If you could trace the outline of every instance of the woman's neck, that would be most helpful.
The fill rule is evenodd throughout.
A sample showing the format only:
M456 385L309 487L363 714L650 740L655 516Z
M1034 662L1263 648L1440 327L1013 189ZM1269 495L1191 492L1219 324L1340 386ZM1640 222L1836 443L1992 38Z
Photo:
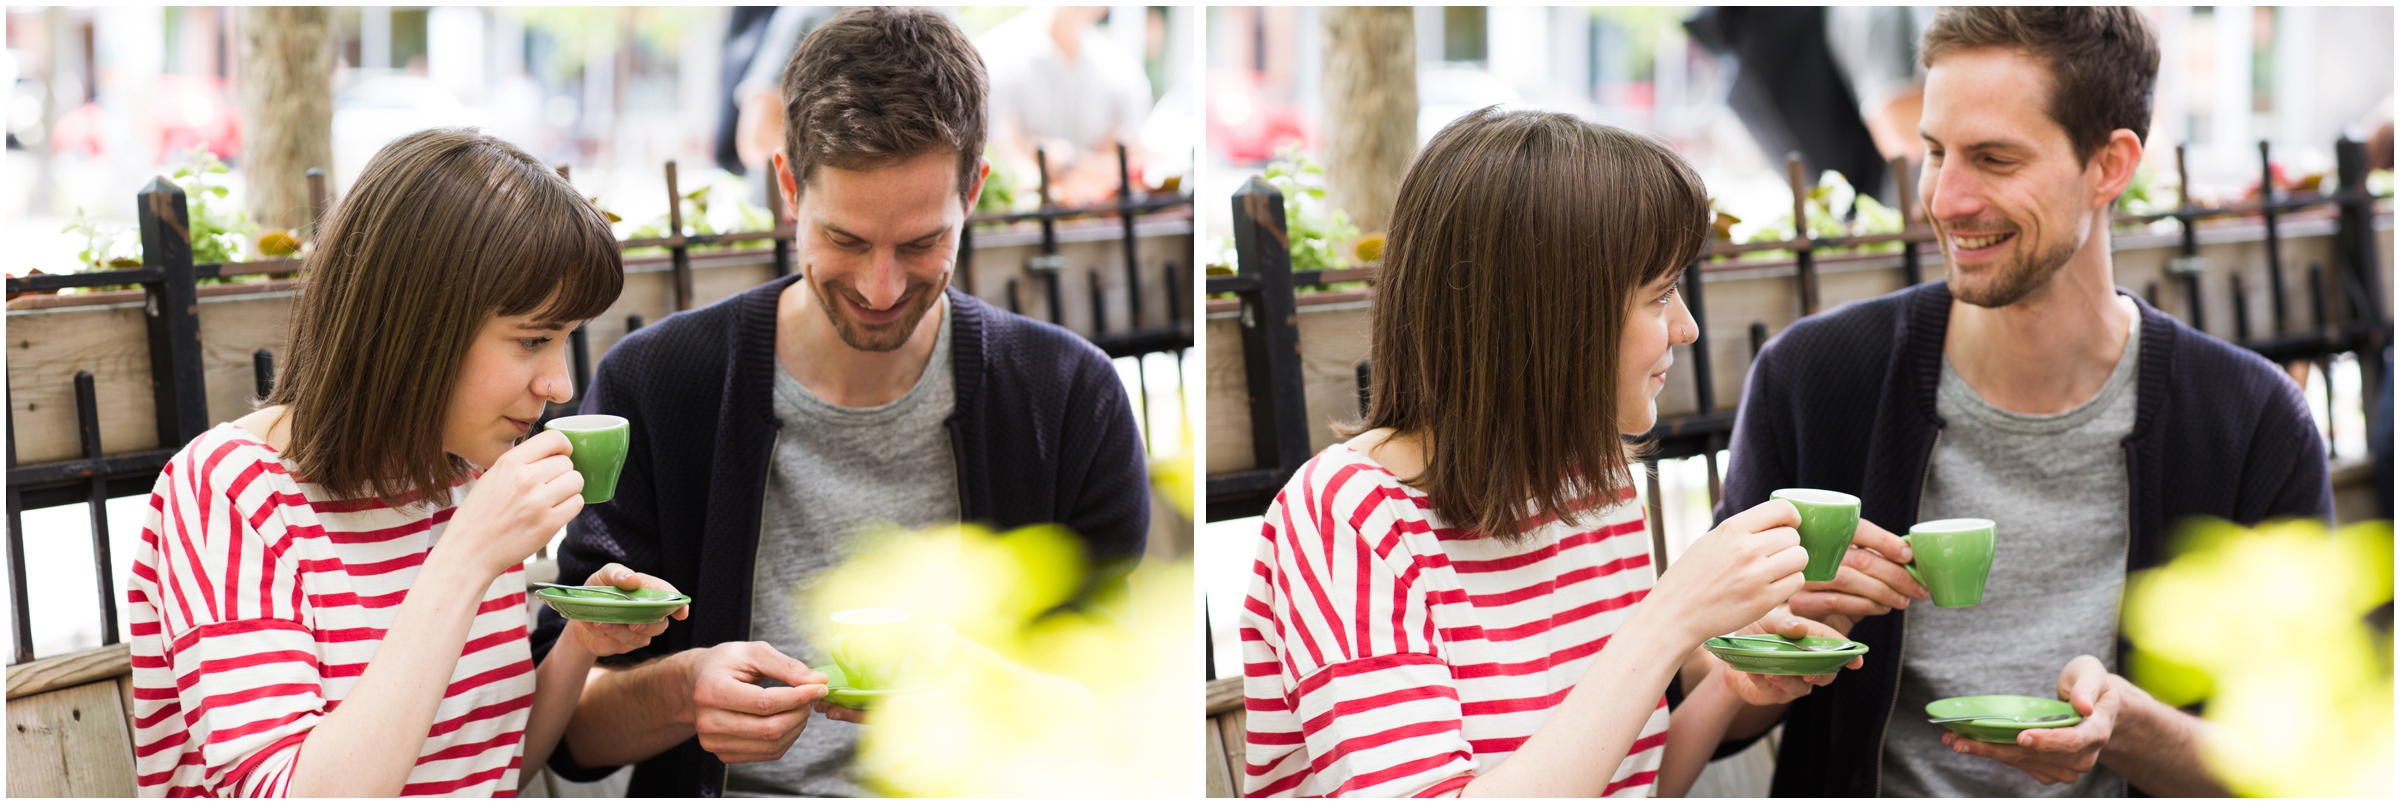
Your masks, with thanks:
M289 407L279 405L262 408L237 420L233 423L279 452L287 452L290 441L290 425L287 413Z
M1376 428L1359 434L1346 442L1346 446L1368 456L1372 460L1403 480L1423 477L1428 466L1430 447L1424 437L1399 433L1391 428Z

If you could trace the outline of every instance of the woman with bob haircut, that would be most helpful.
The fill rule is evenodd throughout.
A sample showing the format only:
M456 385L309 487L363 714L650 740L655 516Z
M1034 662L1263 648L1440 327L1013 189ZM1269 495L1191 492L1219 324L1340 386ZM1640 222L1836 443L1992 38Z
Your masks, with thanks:
M595 657L635 649L666 627L576 624L537 670L529 658L524 563L581 510L581 483L560 433L530 431L547 404L573 397L561 335L611 305L622 287L622 261L605 218L552 170L504 141L468 129L433 129L403 137L380 150L324 224L291 316L286 367L259 411L214 428L182 448L155 483L128 594L138 785L142 796L276 796L515 795L522 768L541 766L567 723ZM611 564L588 581L628 588L666 585Z
M1681 158L1652 139L1556 113L1486 108L1445 126L1413 161L1396 196L1372 317L1370 404L1364 421L1297 471L1266 512L1241 625L1247 717L1245 796L1645 796L1685 791L1745 703L1785 703L1832 676L1799 679L1734 673L1698 647L1707 638L1744 629L1804 633L1824 628L1773 611L1801 587L1805 562L1791 505L1774 500L1724 521L1655 580L1626 437L1651 430L1674 344L1693 342L1697 328L1677 296L1677 278L1700 255L1711 213L1705 188ZM1679 674L1688 693L1671 718L1663 693Z

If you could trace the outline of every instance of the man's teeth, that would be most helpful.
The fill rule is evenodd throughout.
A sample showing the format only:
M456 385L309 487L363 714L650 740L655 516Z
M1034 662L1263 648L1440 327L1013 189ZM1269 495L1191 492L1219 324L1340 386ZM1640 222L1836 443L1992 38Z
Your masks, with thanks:
M1954 245L1960 249L1967 250L1981 249L1997 243L2005 239L2008 235L2002 234L1976 238L1960 237L1956 236L1952 238Z

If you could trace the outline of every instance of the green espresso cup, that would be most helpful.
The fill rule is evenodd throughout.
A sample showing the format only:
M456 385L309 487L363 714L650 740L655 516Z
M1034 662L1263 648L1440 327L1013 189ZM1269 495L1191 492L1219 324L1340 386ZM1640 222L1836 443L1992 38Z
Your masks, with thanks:
M611 415L591 414L559 417L550 421L546 428L562 433L569 441L573 449L570 459L575 469L583 478L582 498L586 505L606 502L613 498L629 443L629 422L625 418Z
M909 663L921 640L918 625L905 610L884 608L860 608L840 611L830 614L831 654L846 679L856 688L870 690L896 689L905 685Z
M1803 547L1809 558L1803 577L1810 582L1830 581L1834 578L1853 540L1860 517L1860 499L1842 492L1802 488L1788 488L1770 492L1771 499L1787 501L1799 511L1802 521L1798 529Z
M1929 591L1932 602L1939 607L1964 607L1980 604L1991 571L1996 545L1996 529L1993 520L1977 518L1956 518L1917 523L1902 540L1911 547L1913 561L1903 567Z

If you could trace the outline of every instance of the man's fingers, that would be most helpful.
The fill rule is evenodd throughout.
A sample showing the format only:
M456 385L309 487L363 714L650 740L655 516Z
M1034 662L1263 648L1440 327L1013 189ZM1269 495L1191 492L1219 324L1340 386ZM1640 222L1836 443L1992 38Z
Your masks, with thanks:
M1909 574L1902 565L1873 550L1855 549L1847 552L1842 563L1843 570L1854 570L1863 577L1859 580L1890 591L1898 600L1884 600L1888 606L1904 607L1909 599L1922 599L1929 596L1929 592ZM1837 572L1836 584L1842 580Z
M827 689L822 682L772 688L759 687L729 676L720 676L700 682L695 699L705 709L714 709L754 716L771 716L804 708L827 693Z
M1853 539L1853 545L1875 551L1893 562L1906 563L1911 560L1911 549L1894 534L1871 521L1861 518Z
M1789 605L1792 613L1803 618L1822 622L1829 617L1838 615L1860 618L1888 613L1890 608L1872 600L1839 592L1823 591L1802 591L1791 598Z
M1851 550L1837 569L1835 578L1829 581L1812 584L1817 590L1845 593L1869 599L1888 608L1905 608L1911 599L1887 579L1857 565L1872 564L1892 565L1868 551ZM1905 572L1894 567L1893 571L1905 577Z
M750 670L780 681L795 688L810 685L824 685L828 679L823 673L811 669L804 663L783 654L765 642L744 643L743 657L748 660Z

